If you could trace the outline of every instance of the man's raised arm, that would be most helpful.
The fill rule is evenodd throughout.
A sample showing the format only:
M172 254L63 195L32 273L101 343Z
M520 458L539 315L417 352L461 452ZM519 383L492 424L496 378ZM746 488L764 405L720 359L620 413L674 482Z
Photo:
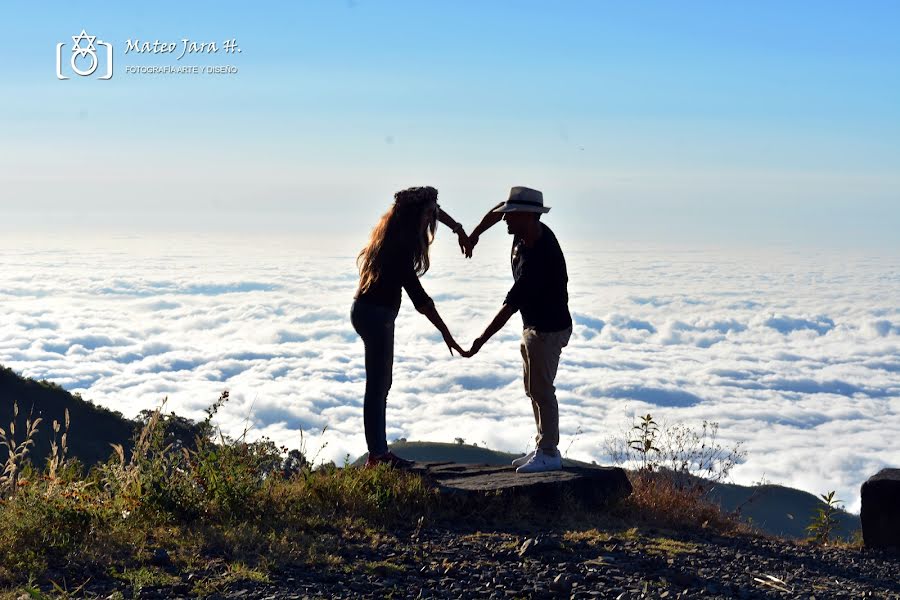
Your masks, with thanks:
M471 258L473 250L478 241L481 234L503 219L502 213L496 213L492 211L505 204L502 202L492 207L468 237L468 243L465 249L465 253L467 257Z
M500 310L485 330L483 334L474 341L471 349L467 352L461 352L461 355L468 358L475 355L487 341L503 327L518 309L513 307L508 304L504 304Z

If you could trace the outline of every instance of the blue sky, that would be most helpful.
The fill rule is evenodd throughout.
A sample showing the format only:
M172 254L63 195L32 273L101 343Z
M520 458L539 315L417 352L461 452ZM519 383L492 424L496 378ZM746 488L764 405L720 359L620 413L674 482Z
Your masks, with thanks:
M397 188L426 183L439 187L443 203L463 223L473 223L513 185L531 185L545 191L553 223L573 236L644 240L848 243L896 247L900 221L900 61L900 6L891 2L618 3L604 2L371 2L361 1L256 5L223 2L61 5L52 10L21 1L2 4L0 18L7 30L0 43L6 67L0 86L0 183L5 227L220 229L243 231L365 231ZM55 78L53 53L57 42L68 42L83 29L115 46L116 72L111 81ZM236 38L241 54L184 57L124 54L126 39L176 41L186 37L199 42ZM235 75L137 75L124 72L127 65L236 65Z

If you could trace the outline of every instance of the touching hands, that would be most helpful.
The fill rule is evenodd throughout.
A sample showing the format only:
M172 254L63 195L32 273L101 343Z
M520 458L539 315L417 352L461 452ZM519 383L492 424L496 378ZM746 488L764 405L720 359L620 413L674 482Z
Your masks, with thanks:
M466 234L464 229L460 226L456 233L458 237L458 242L461 251L466 257L471 258L471 251L469 247L469 236Z
M479 239L479 235L474 233L473 234L466 236L465 244L463 244L462 235L460 238L460 244L464 254L467 258L471 258L473 254L473 251Z
M460 225L456 233L458 237L458 242L461 251L467 258L471 258L473 254L473 250L478 241L479 237L477 234L467 235L462 227Z
M474 341L472 346L469 351L464 351L460 352L461 356L468 358L474 356L483 346L486 341L479 337Z

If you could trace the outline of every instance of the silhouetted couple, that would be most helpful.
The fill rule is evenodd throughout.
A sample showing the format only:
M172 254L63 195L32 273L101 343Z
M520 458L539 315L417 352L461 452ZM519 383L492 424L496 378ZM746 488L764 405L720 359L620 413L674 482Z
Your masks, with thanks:
M455 350L465 357L474 356L491 337L503 327L515 312L520 312L523 320L522 355L525 393L531 400L537 428L536 449L512 462L519 473L560 470L558 407L554 384L562 348L567 345L572 331L572 320L568 309L567 274L564 256L555 235L539 218L551 209L544 206L541 192L523 187L513 187L508 199L491 209L470 235L437 204L438 191L431 187L414 187L395 193L393 204L373 230L368 244L359 255L360 282L351 313L352 324L365 344L366 386L364 404L365 432L369 455L367 466L386 463L403 469L413 464L389 452L386 440L386 399L391 386L394 345L394 325L401 302L401 288L405 289L416 309L430 320L440 332L451 353ZM430 269L429 251L439 220L457 235L461 251L470 258L481 234L501 220L506 221L509 234L513 236L511 263L514 282L499 312L466 352L457 344L418 279Z

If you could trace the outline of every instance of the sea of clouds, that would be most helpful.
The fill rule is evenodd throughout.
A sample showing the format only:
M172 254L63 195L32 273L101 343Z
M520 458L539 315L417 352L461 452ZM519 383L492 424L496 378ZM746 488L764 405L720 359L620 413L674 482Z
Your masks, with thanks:
M758 248L751 251L601 245L569 241L561 237L569 268L574 334L563 354L557 381L562 437L561 447L571 458L607 462L605 440L627 428L636 416L651 413L661 423L718 421L723 443L743 442L748 458L734 470L734 481L746 484L766 480L818 493L835 489L851 510L859 510L858 485L883 466L900 466L900 256ZM166 409L197 419L225 388L232 396L217 418L226 433L237 434L250 424L250 436L265 436L337 464L363 453L362 399L365 379L362 344L348 321L356 281L355 256L363 240L348 241L321 237L170 236L126 237L5 236L0 243L0 363L24 375L52 381L129 417L168 398ZM525 451L534 440L533 411L522 391L518 315L473 359L452 358L434 328L405 301L397 320L394 374L387 415L389 439L452 441L457 438L500 450ZM463 259L447 231L441 230L424 285L461 344L467 347L497 311L510 285L507 236L497 228L486 236L472 260ZM91 435L73 422L71 435Z

